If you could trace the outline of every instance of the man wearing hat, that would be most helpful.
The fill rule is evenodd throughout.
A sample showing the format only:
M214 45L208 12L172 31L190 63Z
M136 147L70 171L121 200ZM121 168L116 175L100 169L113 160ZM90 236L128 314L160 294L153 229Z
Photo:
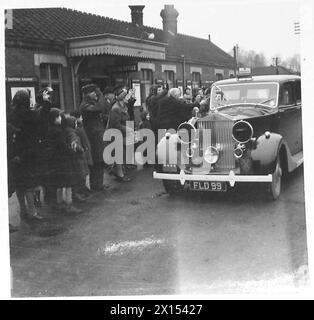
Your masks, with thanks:
M104 112L104 108L103 97L101 92L98 87L94 84L88 84L84 86L83 85L82 90L83 98L80 106L80 110L82 113L84 127L89 140L91 145L91 152L92 156L93 164L90 168L90 184L91 190L96 191L103 190L104 186L103 185L104 163L103 159L104 141L103 143L104 125L102 119L102 113Z
M102 113L102 119L104 126L105 130L108 124L108 119L111 108L115 102L116 101L115 99L114 88L112 87L106 87L104 90L103 95L104 93L104 109Z

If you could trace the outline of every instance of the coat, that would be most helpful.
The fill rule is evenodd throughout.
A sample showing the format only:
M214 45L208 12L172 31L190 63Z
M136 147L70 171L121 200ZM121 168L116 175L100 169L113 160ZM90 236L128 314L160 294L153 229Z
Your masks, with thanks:
M88 96L84 97L80 106L80 109L82 113L84 127L91 146L91 153L94 164L98 163L103 162L103 156L104 144L103 140L104 130L104 125L102 121L102 114L104 110L104 105L88 98Z
M36 111L28 109L21 110L15 110L8 116L8 153L8 164L10 183L10 190L17 189L15 188L26 189L32 188L41 185L42 179L43 165L41 156L43 151L41 137L39 128L40 126L40 119Z
M73 176L75 175L75 171L72 165L71 159L75 152L71 147L72 146L68 143L68 139L65 130L59 125L51 124L48 130L46 145L46 157L45 166L44 185L48 186L52 186L56 188L67 187L73 187Z
M121 102L117 101L112 107L111 109L109 118L108 129L111 128L118 129L122 134L123 138L125 138L127 129L126 126L126 122L129 121L129 116L127 108L124 107L119 104L123 104L123 102Z
M180 99L175 98L171 96L167 96L160 100L158 106L159 107L156 124L158 129L173 129L177 130L178 126L183 122L189 120L192 116L193 105L187 103Z
M70 184L74 186L78 184L82 181L84 181L88 173L89 173L88 166L81 140L77 132L76 125L75 127L76 121L76 117L67 117L66 120L65 137L67 145L71 146L75 142L75 152L69 154L68 157L71 167L71 175L69 178Z
M76 131L80 139L82 146L84 150L84 155L86 159L88 166L92 166L93 165L93 161L91 151L91 146L85 130L82 124L78 124Z
M168 92L164 91L160 94L151 96L149 99L148 111L150 115L150 121L153 129L155 133L155 135L158 129L159 109L160 103L167 97L167 93Z
M126 159L127 146L126 148L127 141L127 129L126 122L129 121L129 116L128 111L126 106L123 106L123 102L116 101L112 108L110 112L108 125L108 129L116 129L120 131L122 135L123 139L123 161L127 160Z

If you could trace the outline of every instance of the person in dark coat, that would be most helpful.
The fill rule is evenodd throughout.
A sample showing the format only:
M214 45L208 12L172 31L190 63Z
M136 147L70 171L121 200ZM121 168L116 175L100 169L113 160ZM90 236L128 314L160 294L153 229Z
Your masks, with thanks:
M93 161L93 165L90 168L90 184L91 190L96 191L103 190L104 188L103 182L104 168L104 162L103 158L104 144L103 140L104 130L104 125L102 121L102 114L104 111L104 104L99 102L99 96L97 93L97 87L93 84L88 84L82 88L83 98L80 106L80 110L82 113L84 127L89 140L91 145L91 152Z
M191 104L187 104L184 100L180 99L181 91L177 88L171 88L169 92L168 96L159 101L159 113L158 117L157 122L158 129L173 129L177 130L178 126L183 122L188 120L192 117L193 105Z
M45 184L56 188L57 192L56 201L56 209L63 211L66 213L79 213L82 211L72 206L72 188L76 181L77 176L77 172L73 165L73 158L78 151L79 154L82 150L77 149L77 143L66 131L66 119L61 117L61 110L55 108L50 109L49 122L49 127L47 136L46 157L46 167ZM63 190L65 194L65 200L63 197Z
M128 93L129 97L127 103L127 108L129 117L129 121L133 121L135 120L134 111L134 105L136 101L135 94L135 89L130 89L132 88L128 89Z
M72 198L78 201L81 201L86 199L83 194L84 189L86 181L86 177L89 172L88 166L84 152L85 151L81 140L77 130L77 119L73 116L67 116L65 119L65 130L66 140L68 145L75 145L75 153L70 156L71 167L73 174L71 178L72 192Z
M21 218L29 218L39 220L43 218L38 213L34 202L35 190L41 185L42 179L42 166L40 154L41 146L39 126L39 118L37 112L30 109L30 98L29 93L25 90L19 90L15 95L12 102L12 111L8 118L10 132L12 135L10 143L10 155L8 160L11 179L11 184L10 188L12 193L12 182L16 192L20 207Z
M147 112L150 113L151 113L151 101L153 97L157 96L157 93L158 85L153 85L150 89L149 94L146 98L145 103Z
M75 118L77 122L76 133L79 139L79 142L83 149L83 159L82 170L80 170L81 174L80 183L74 187L74 194L73 198L75 198L78 200L85 200L90 197L91 192L87 186L89 186L89 166L94 165L92 160L90 143L89 141L82 122L82 117L81 112L77 110L69 114Z
M39 127L42 144L44 146L47 137L49 125L49 114L52 107L53 107L52 102L53 89L49 85L40 90L36 98L36 104L35 108L38 112L40 121L39 123ZM44 185L43 184L44 196L44 201L48 204L52 202L56 201L56 190L52 188L52 189ZM40 193L36 191L35 196L35 206L41 206L40 197ZM43 148L41 152L46 152Z
M168 91L160 86L157 87L157 92L156 96L152 95L149 101L149 108L148 110L150 118L151 125L154 132L156 138L157 138L158 124L160 105L164 99L166 99Z
M49 113L52 107L52 99L53 89L50 87L45 87L41 89L36 97L36 105L35 107L38 112L40 120L40 133L43 138L46 138L48 132L49 120Z
M106 130L108 123L109 114L112 106L115 102L115 98L114 89L113 87L106 87L104 90L103 96L104 98L104 107L101 117L102 115L102 120L104 127L105 131Z

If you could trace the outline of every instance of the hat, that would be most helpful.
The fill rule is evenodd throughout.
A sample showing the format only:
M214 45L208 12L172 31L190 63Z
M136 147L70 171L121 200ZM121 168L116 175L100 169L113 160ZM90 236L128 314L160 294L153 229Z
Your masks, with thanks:
M119 87L115 89L115 93L117 100L123 100L127 94L128 93L127 89L123 86L124 87Z
M65 118L65 122L66 126L71 128L75 129L75 124L76 126L77 121L76 117L72 116L68 116Z
M62 111L60 109L56 108L51 108L49 112L49 119L50 123L53 123L57 117L61 114Z
M82 112L79 110L75 110L71 112L70 111L70 115L75 117L76 118L80 118L78 117L82 116Z
M96 87L96 85L94 84L88 84L84 86L81 89L83 94L87 94L92 92L95 91Z

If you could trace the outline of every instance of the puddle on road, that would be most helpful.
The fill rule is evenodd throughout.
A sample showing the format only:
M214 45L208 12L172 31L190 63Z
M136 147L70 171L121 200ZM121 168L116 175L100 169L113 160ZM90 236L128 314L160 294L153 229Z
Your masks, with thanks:
M142 240L133 241L115 242L110 242L104 247L98 248L97 251L97 255L122 255L126 253L136 253L148 248L156 247L156 246L164 244L166 241L163 239L146 238Z

